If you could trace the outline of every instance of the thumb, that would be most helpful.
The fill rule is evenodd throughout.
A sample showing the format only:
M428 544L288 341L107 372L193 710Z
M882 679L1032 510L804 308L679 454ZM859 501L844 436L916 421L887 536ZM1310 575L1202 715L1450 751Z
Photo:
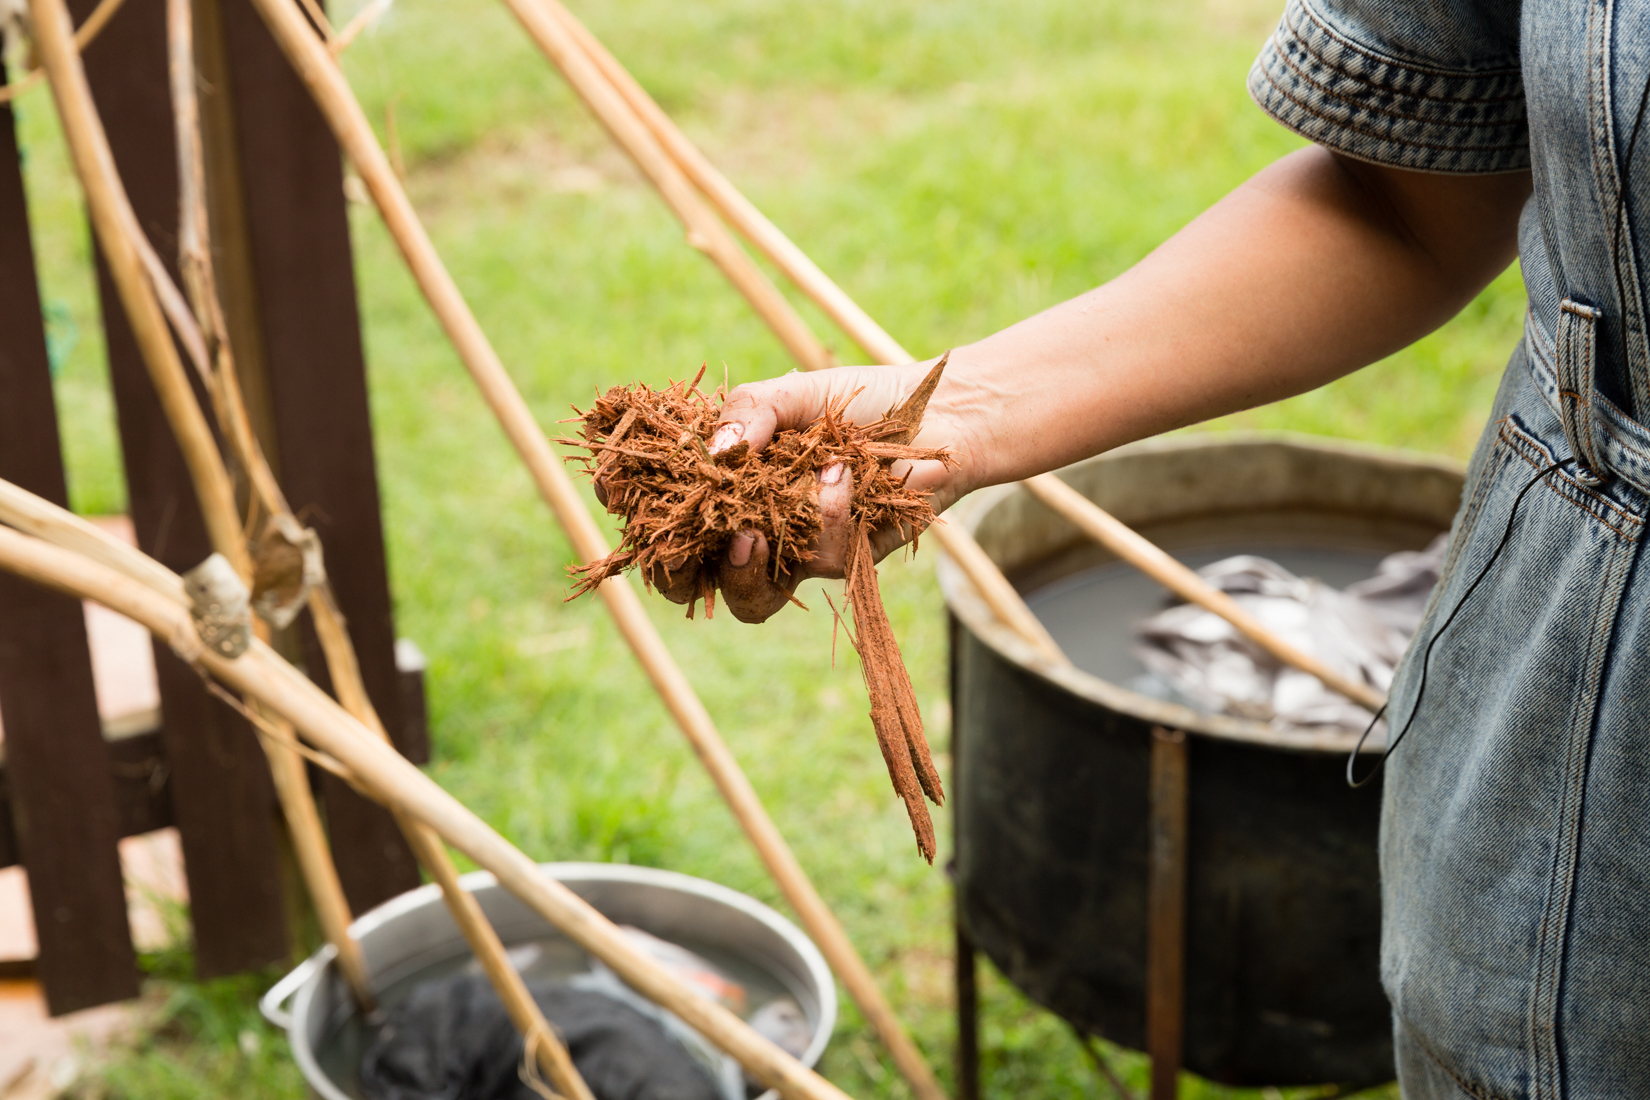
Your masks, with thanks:
M712 454L721 453L744 441L756 452L767 446L777 431L804 428L821 418L832 405L848 404L848 418L853 423L873 422L899 401L907 387L902 370L881 368L839 367L807 374L793 373L774 379L744 384L734 389L723 404L719 425L708 448Z

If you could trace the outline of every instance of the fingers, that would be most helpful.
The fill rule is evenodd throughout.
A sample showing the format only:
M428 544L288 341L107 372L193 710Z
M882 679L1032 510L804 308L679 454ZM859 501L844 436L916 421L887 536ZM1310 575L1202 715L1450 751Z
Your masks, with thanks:
M848 404L848 416L855 422L875 420L896 404L909 387L906 368L874 368L842 367L805 374L793 373L780 378L741 385L730 393L721 410L721 424L708 448L713 455L728 450L743 440L758 452L768 444L777 430L804 428L824 415L832 405Z
M725 605L738 620L747 623L761 623L789 602L789 594L803 577L800 572L789 575L781 573L778 582L774 582L768 541L760 532L749 531L736 535L720 564L717 580Z
M777 431L806 428L833 407L844 409L850 423L874 423L901 402L922 379L932 364L917 363L893 368L837 368L741 385L729 394L707 448L712 455L725 453L744 442L755 452L769 445ZM815 557L790 573L780 573L776 582L768 539L752 529L736 536L716 568L716 584L733 616L743 622L762 622L781 608L804 577L842 578L851 537L852 474L843 463L832 463L820 471L817 497L823 525L814 545ZM939 462L918 462L901 470L913 488L939 488L947 473ZM879 559L910 538L910 533L890 529L872 534L874 550ZM693 589L690 582L681 582L683 595L676 602L690 600ZM671 587L657 586L674 600Z
M718 568L718 585L732 614L743 623L763 622L785 605L801 580L809 576L839 578L844 575L846 553L850 537L849 522L853 488L852 474L843 463L833 463L820 472L818 496L823 525L815 544L816 557L788 575L781 572L776 583L770 549L766 536L752 529L735 536Z
M838 578L844 575L850 535L850 514L853 491L853 476L843 463L834 463L822 469L819 475L818 500L823 525L814 545L816 556L807 563L807 573L812 576Z
M647 580L649 585L671 602L685 605L691 601L699 591L699 577L702 567L701 558L684 554L661 566L656 566L649 570Z

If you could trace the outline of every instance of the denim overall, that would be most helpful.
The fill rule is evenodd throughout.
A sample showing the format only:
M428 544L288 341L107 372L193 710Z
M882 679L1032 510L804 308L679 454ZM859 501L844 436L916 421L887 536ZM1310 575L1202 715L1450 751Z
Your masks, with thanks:
M1530 299L1523 339L1511 357L1488 428L1475 453L1441 584L1391 694L1394 729L1415 709L1422 651L1510 529L1500 558L1433 650L1428 686L1412 730L1387 764L1382 832L1384 984L1393 1004L1400 1079L1406 1099L1571 1100L1650 1097L1650 580L1640 553L1650 489L1650 395L1643 278L1650 252L1650 131L1626 154L1650 68L1650 0L1293 0L1250 74L1250 92L1265 111L1309 139L1358 159L1430 172L1491 173L1532 168L1535 190L1520 223L1521 258Z

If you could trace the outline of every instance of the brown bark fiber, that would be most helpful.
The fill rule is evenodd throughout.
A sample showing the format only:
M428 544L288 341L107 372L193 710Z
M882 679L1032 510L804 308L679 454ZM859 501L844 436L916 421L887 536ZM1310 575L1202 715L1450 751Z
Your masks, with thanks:
M721 562L734 536L754 529L767 539L772 582L793 591L823 524L817 500L819 472L840 462L853 477L845 587L856 628L851 639L859 655L871 705L871 718L893 785L907 809L922 856L932 863L936 838L923 796L941 806L945 795L926 742L915 693L881 599L871 541L873 531L895 525L916 535L936 518L927 494L912 490L889 469L897 459L951 461L947 451L912 446L926 406L944 368L943 358L912 395L877 422L859 427L846 422L844 406L833 407L806 429L780 431L760 454L743 443L713 457L706 446L718 424L722 388L708 395L697 389L700 376L656 391L643 384L611 388L577 418L582 437L560 441L589 451L582 459L609 511L624 520L619 548L603 559L573 569L576 596L629 569L639 570L646 584L687 605L690 619L701 598L712 615Z

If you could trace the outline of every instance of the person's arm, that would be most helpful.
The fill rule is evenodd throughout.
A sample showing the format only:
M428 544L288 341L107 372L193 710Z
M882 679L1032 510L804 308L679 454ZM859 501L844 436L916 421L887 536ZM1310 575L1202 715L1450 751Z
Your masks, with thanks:
M1250 179L1125 273L1105 285L954 352L916 443L950 449L959 464L949 472L930 462L912 471L912 486L933 491L939 510L975 488L1028 477L1157 433L1304 392L1380 359L1435 329L1471 300L1515 256L1517 220L1531 188L1528 172L1483 177L1430 174L1373 166L1313 146L1287 156ZM934 361L897 367L841 368L739 386L725 404L713 451L744 439L760 449L777 429L806 426L834 402L862 389L849 412L857 422L873 421L912 390ZM767 547L762 537L740 536L722 566L724 596L734 615L748 622L767 618L786 600L765 578ZM820 488L828 523L809 574L840 577L848 486L839 481ZM883 532L878 555L898 545L898 533Z

